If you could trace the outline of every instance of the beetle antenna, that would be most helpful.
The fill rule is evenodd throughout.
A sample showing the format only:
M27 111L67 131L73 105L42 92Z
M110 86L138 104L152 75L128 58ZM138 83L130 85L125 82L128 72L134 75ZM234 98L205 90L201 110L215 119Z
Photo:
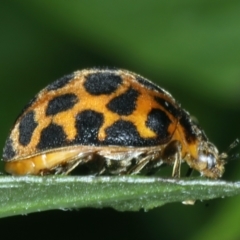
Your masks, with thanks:
M240 154L239 153L235 153L231 155L228 154L232 151L232 150L238 146L239 146L239 142L240 143L238 138L236 138L230 145L227 150L226 153L228 155L228 159L226 160L230 161L238 159L240 156Z
M239 144L240 143L238 138L236 138L230 145L227 150L226 152L228 153L229 152L233 149L237 147Z

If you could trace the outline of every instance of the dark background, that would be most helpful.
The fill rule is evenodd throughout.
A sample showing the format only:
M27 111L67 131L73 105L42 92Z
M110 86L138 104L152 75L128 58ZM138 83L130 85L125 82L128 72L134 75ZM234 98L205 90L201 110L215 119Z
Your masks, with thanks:
M75 70L96 66L120 67L136 72L154 81L171 92L184 108L197 118L212 142L216 144L221 152L225 150L236 137L240 137L240 5L240 1L203 0L191 1L186 0L156 1L152 0L132 1L93 0L85 1L76 0L64 1L4 1L0 2L0 103L1 123L0 145L3 146L10 128L23 107L38 91L54 80ZM238 239L240 235L240 197L221 199L198 203L194 206L185 206L180 203L171 204L146 212L120 212L110 209L81 209L77 211L52 211L0 219L1 234L6 238L19 237L39 239L46 239L55 237L73 239L176 239L180 237L186 239ZM223 179L231 181L240 179L240 164L239 159L228 164Z

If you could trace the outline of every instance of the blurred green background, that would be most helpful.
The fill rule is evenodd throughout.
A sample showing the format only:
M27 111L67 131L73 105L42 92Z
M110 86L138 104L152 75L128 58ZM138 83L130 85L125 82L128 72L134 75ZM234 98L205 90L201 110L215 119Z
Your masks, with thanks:
M0 72L1 90L0 99L1 124L0 145L3 146L10 128L23 107L38 91L54 80L75 70L97 66L104 66L124 68L138 73L154 81L171 92L184 108L197 118L211 141L215 143L221 151L225 150L236 137L240 136L240 1L204 0L181 0L159 1L149 0L135 1L131 0L113 1L109 0L31 1L3 0L0 4L0 57L1 65ZM179 203L166 205L148 212L120 212L110 209L83 209L76 211L52 211L8 218L0 220L2 232L7 232L8 237L30 237L29 230L35 231L36 239L53 237L75 239L173 239L177 238L194 240L207 239L240 239L240 197L225 199L219 199L206 202L199 202L194 206L185 206ZM226 166L225 180L233 181L240 180L240 165L239 159L230 163Z

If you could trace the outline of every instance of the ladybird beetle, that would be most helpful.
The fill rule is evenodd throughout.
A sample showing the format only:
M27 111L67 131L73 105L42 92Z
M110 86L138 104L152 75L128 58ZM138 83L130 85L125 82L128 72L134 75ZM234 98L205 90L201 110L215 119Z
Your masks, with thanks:
M99 175L103 174L116 175L141 173L143 169L148 172L164 164L173 165L172 177L180 177L180 164L185 161L191 169L197 170L204 176L215 179L221 177L224 171L226 153L219 154L217 149L207 138L204 132L191 118L188 112L183 109L168 92L140 75L122 69L103 69L93 68L75 72L57 80L39 92L24 109L22 113L18 118L5 144L3 151L3 159L6 163L5 168L6 172L15 175L41 175L62 173L66 174L72 171L77 165L84 165L89 167L93 174Z

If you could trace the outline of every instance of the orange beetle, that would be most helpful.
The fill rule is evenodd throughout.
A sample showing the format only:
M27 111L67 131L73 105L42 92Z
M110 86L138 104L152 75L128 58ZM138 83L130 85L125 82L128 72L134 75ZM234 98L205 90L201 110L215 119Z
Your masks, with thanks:
M219 154L217 149L207 138L203 131L192 121L190 116L175 100L168 92L141 76L125 70L117 69L102 69L94 68L75 72L57 80L42 90L31 100L17 120L5 144L3 152L3 159L5 163L5 170L9 173L15 175L42 175L52 173L70 173L77 165L86 165L92 174L132 174L139 173L143 170L149 172L165 163L173 165L172 177L180 177L180 164L185 161L191 168L197 170L204 176L215 179L221 177L224 171L226 153Z

